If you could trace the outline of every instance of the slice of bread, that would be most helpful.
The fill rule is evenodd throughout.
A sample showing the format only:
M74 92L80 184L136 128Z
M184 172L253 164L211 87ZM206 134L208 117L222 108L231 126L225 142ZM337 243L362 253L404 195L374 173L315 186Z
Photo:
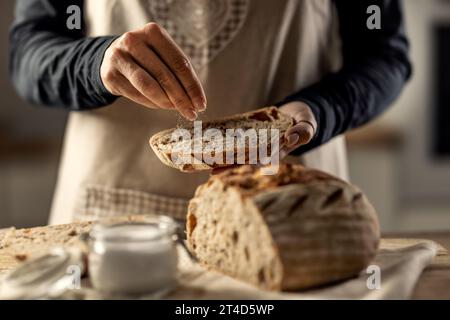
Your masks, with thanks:
M5 239L16 229L13 227L9 228L0 230L0 250L4 248Z
M149 142L151 147L158 157L164 164L177 169L183 172L190 172L210 170L216 168L229 166L226 159L229 157L236 163L240 154L244 154L245 160L240 162L250 163L252 151L259 157L259 148L267 148L267 154L270 155L271 151L270 144L261 143L261 140L256 141L254 136L243 136L238 133L233 141L227 141L227 129L240 129L245 132L249 129L255 129L257 133L262 129L279 129L280 146L284 142L283 137L285 132L294 124L294 120L290 117L282 113L275 107L269 107L213 121L202 122L202 130L204 134L209 129L217 129L222 134L222 139L219 140L215 137L209 140L203 134L199 141L195 140L194 127L192 126L186 129L189 133L191 139L184 139L180 142L179 137L174 134L178 128L174 128L163 131L152 136ZM195 148L196 142L200 144L201 148L199 151ZM212 156L216 159L220 159L223 161L213 161ZM268 131L268 142L272 137ZM188 161L176 161L182 158ZM209 157L208 161L204 160Z
M47 226L23 229L15 229L8 232L3 240L2 245L3 253L13 256L19 261L25 261L31 256L47 251L53 247L60 246L67 248L69 248L82 245L79 239L80 234L87 232L91 229L92 222L81 222L62 225Z
M277 175L263 175L260 168L253 166L244 166L226 171L210 178L207 183L199 187L189 205L187 220L187 238L189 248L204 266L221 272L265 289L274 290L297 290L323 285L355 276L369 264L376 253L379 241L379 229L375 210L360 190L354 186L322 172L297 165L282 164Z
M55 247L71 248L76 247L84 250L84 244L80 239L81 234L89 232L94 222L90 221L87 222L76 222L68 224L46 226L22 229L12 229L7 232L1 243L1 249L3 254L12 256L19 261L25 261L31 256L45 252ZM131 222L138 222L145 221L145 215L135 215L133 216L123 216L113 217L106 219L112 223Z

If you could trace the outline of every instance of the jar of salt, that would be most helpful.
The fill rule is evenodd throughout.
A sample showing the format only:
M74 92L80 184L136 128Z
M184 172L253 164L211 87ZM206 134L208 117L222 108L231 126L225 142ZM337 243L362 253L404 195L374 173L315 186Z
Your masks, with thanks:
M171 218L163 216L147 217L144 222L108 223L99 223L94 225L87 239L89 249L88 260L89 275L94 288L102 292L113 294L122 294L139 295L150 294L164 291L168 291L176 285L177 267L178 260L176 244L176 224Z

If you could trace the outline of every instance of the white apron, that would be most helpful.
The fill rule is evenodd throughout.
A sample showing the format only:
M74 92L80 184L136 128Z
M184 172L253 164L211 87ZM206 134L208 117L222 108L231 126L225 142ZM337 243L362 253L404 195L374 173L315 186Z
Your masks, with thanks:
M204 86L208 102L208 109L202 119L210 119L242 112L270 105L292 93L321 79L324 74L338 68L340 63L336 17L331 0L87 0L85 10L89 36L120 34L143 26L149 22L154 21L165 27L174 39L190 57ZM208 173L185 174L163 165L153 153L148 144L149 137L159 131L176 126L181 120L173 111L150 110L122 98L110 106L92 111L71 113L68 121L58 181L54 198L50 222L54 224L124 214L165 214L184 219L187 202L192 196L196 187L207 179ZM296 160L308 166L317 168L347 179L347 171L344 140L340 137Z

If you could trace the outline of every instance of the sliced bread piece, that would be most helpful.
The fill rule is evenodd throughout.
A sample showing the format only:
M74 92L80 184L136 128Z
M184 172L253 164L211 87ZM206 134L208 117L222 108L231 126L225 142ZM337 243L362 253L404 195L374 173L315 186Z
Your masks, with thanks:
M279 143L282 145L284 133L294 124L294 120L290 117L282 113L275 107L270 107L237 115L213 121L202 122L202 135L200 140L195 141L194 126L187 128L190 138L181 140L177 134L173 134L180 128L174 128L163 131L152 136L149 142L153 150L162 162L167 165L183 172L190 172L210 170L216 168L230 166L227 162L227 156L233 159L233 164L237 164L238 157L241 153L245 159L238 164L250 163L252 151L254 151L257 158L252 160L259 161L259 157L258 148L266 148L267 155L271 154L271 147L270 143L264 143L253 136L249 135L247 136L237 133L234 140L227 140L227 129L242 129L245 133L249 129L255 129L257 134L263 129L278 129L280 139ZM218 129L221 134L221 138L213 137L209 139L203 134L209 129ZM267 142L272 138L270 130L267 134ZM197 142L201 146L200 150L195 148ZM214 159L219 159L222 161L214 161ZM185 161L178 161L181 159Z
M221 272L265 289L274 290L292 290L303 289L334 282L355 276L367 266L376 253L379 240L379 229L375 210L361 191L354 186L322 172L297 165L282 164L277 175L268 176L261 174L261 169L254 166L246 166L226 171L216 176L211 177L207 183L199 187L189 205L187 220L187 239L189 248L204 266Z
M59 247L70 248L77 247L84 250L84 244L80 239L81 234L89 232L94 221L89 221L85 222L76 222L68 224L46 226L22 229L10 229L3 239L1 246L2 253L8 255L12 256L19 261L24 261L33 255L40 254L49 250L54 247ZM136 222L145 221L145 215L135 215L133 216L121 216L113 217L106 219L112 223L131 222Z
M2 246L3 253L5 253L15 257L19 261L26 261L30 256L44 252L56 246L62 246L67 248L81 245L79 238L80 234L87 232L91 229L92 222L81 222L79 223L74 223L61 225L37 227L33 228L11 230L6 236L3 241Z
M15 229L16 228L13 227L9 228L0 230L0 250L4 248L5 239L6 239L12 234Z

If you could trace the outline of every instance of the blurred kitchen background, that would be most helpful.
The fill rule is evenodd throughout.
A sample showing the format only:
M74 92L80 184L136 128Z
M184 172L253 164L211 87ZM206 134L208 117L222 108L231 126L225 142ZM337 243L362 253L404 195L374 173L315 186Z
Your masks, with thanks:
M375 122L348 135L349 161L352 181L364 190L379 212L383 232L416 231L450 231L450 0L404 0L407 27L412 47L411 55L414 66L414 76L401 97L390 110ZM0 1L0 228L9 226L24 227L46 224L57 174L57 169L66 116L64 111L29 106L17 96L8 80L7 48L8 44L8 30L12 20L14 0Z

